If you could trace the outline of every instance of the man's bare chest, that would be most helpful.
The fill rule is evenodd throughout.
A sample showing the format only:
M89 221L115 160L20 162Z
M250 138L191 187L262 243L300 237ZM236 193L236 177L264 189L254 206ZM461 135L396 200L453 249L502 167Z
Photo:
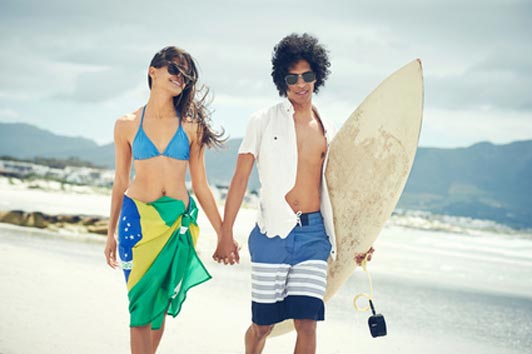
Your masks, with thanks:
M298 154L300 158L314 160L318 162L324 158L327 151L327 142L322 128L318 121L311 122L313 123L302 125L296 125L296 134Z

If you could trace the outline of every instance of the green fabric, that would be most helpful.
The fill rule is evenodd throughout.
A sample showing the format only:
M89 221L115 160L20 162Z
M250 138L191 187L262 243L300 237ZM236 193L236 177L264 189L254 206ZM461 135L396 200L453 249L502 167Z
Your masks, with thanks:
M158 212L161 217L165 222L168 227L172 226L175 221L181 214L185 212L185 207L184 203L180 200L175 199L167 196L163 196L155 201L147 204L153 206ZM190 201L189 210L197 209L194 200L191 198L189 198Z
M146 273L128 293L129 300L130 322L131 327L150 325L152 329L160 329L166 312L175 318L180 311L189 289L210 279L211 277L199 258L194 248L190 230L180 234L180 227L177 228ZM176 204L169 201L160 199L152 203L157 209L165 222L174 221L182 214L183 216L181 226L188 227L191 223L196 224L197 208L192 198L190 198L190 204L187 212L176 213Z

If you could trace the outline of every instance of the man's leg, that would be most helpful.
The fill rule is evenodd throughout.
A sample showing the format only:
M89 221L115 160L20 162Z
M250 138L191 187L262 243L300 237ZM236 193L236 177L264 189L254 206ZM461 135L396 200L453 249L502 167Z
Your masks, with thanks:
M273 328L273 325L267 325L263 326L252 323L246 332L245 339L245 344L246 354L258 354L262 353L265 343L267 337L271 332Z
M317 322L313 320L301 319L303 320L294 320L294 324L297 334L297 339L294 354L314 354L316 351L316 326Z

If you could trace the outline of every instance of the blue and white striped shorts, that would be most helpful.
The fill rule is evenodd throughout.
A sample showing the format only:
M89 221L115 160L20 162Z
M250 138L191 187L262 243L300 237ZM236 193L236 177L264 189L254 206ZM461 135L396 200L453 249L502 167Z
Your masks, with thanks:
M270 238L261 233L258 225L253 229L250 235L248 244L251 256L252 268L252 322L259 325L271 325L287 319L301 319L324 320L324 308L323 297L326 288L327 274L327 261L331 249L331 245L325 231L322 217L319 212L305 214L305 225L296 225L285 239L278 237Z

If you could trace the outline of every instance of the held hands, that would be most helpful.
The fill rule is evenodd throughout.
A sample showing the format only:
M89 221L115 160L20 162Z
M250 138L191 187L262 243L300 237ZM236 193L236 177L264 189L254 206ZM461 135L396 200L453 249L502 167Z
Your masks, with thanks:
M230 235L223 234L220 238L216 249L213 255L214 261L225 264L233 265L239 263L239 253L240 247L237 241Z
M372 247L367 251L368 252L355 254L355 256L354 258L358 266L362 266L362 264L364 260L366 257L367 256L367 261L371 261L372 257L373 254L375 250L372 245Z

